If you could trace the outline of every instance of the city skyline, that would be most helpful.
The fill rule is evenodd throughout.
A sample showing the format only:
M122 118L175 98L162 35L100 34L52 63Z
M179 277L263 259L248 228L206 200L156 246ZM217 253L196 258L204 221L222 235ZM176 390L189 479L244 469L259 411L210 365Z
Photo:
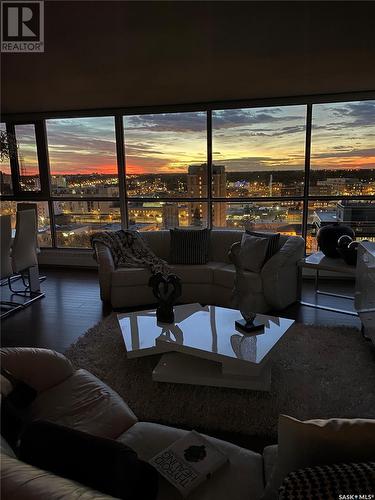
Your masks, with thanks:
M305 126L306 105L213 111L213 163L226 166L228 172L236 172L279 170L304 170ZM127 174L186 173L189 165L198 165L207 161L206 112L188 112L125 116L124 122ZM311 169L351 170L375 169L375 101L359 101L361 102L320 104L313 105ZM97 117L93 118L73 118L46 120L51 174L66 174L117 173L117 166L114 121L114 117ZM26 172L37 171L37 160L33 127L29 125L16 125L16 132Z

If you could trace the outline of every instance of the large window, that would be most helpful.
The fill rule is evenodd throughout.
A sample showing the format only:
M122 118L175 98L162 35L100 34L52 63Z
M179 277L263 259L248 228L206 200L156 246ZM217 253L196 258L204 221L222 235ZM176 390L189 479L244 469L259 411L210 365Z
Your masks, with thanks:
M41 190L41 183L40 178L35 129L33 124L15 125L15 133L17 144L17 151L20 185L21 191L32 191L37 192Z
M5 124L1 122L0 127L1 138L2 144L1 144L3 150L4 147L4 153L2 150L2 154L0 166L0 195L11 195L13 192L12 180L10 163L7 151L8 151L7 141L8 141L7 137Z
M213 138L213 195L220 197L251 197L298 196L303 194L305 155L306 106L286 106L248 109L235 109L214 111L212 116ZM222 182L217 182L217 177L221 177ZM226 174L226 182L223 181Z
M54 119L46 121L51 179L52 195L57 196L90 197L119 197L114 120L113 116L93 118Z
M185 228L192 228L207 227L207 222L208 207L207 203L197 202L192 202L154 201L148 202L138 201L128 203L128 210L129 228L136 229L142 231L150 231L180 227Z
M244 201L242 202L215 202L213 205L213 227L220 228L225 227L229 229L244 229L269 232L278 232L291 235L302 235L302 227L303 201L288 201L282 202L278 201L270 202L258 202Z
M195 197L207 197L207 118L205 112L187 112L185 113L171 113L129 116L124 117L124 125L127 183L127 197L168 198Z
M303 102L303 99L259 107L259 102L253 105L213 109L208 105L194 111L184 107L138 113L118 111L114 116L32 119L26 124L9 119L8 130L15 131L16 157L10 162L5 158L0 167L1 213L11 213L14 226L17 202L38 203L38 239L41 246L90 248L90 236L97 231L127 227L145 231L169 229L174 227L242 229L251 229L305 236L307 253L317 250L316 235L320 227L333 222L341 222L352 226L359 238L375 241L375 99L360 100L354 96L344 102Z
M310 196L341 196L364 195L375 195L375 101L351 102L313 105L311 155Z
M25 205L21 208L28 209L34 209L36 204L38 235L37 235L39 247L50 247L52 243L50 225L50 219L48 206L48 202L35 202L31 203L27 201L5 201L1 200L1 215L11 215L11 226L13 235L15 234L16 222L16 215L18 207L18 205Z
M56 244L60 247L82 247L86 248L90 247L90 238L93 233L99 231L117 230L121 229L121 219L119 203L115 201L105 202L93 200L89 201L79 200L73 200L69 201L54 201L54 216L56 235Z
M335 223L341 223L352 227L358 239L363 240L375 241L375 200L362 200L360 199L354 200L347 199L335 200L310 200L308 207L308 220L306 242L306 247L308 254L318 250L317 246L316 235L320 228L327 225Z

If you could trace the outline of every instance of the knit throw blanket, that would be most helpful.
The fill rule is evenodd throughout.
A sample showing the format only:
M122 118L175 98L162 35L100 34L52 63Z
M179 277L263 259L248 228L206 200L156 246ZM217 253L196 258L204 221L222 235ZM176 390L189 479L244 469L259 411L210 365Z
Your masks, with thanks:
M160 273L164 275L171 275L171 269L165 261L155 255L151 249L147 244L138 231L126 230L120 230L114 232L106 231L93 234L91 238L91 244L95 251L95 243L101 243L110 249L113 259L115 267L137 267L148 268L153 275ZM96 258L96 251L93 256Z

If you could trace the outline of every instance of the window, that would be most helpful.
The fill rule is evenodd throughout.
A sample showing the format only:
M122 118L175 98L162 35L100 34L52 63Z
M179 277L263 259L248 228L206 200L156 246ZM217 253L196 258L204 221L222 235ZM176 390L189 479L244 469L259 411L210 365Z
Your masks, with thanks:
M17 206L24 203L28 205L28 209L33 208L33 205L37 204L37 209L38 217L37 215L38 231L38 243L40 247L49 247L52 245L50 225L50 219L49 214L48 203L44 201L40 202L20 201L6 201L2 200L0 207L0 215L11 215L11 224L13 233L15 233L16 221Z
M36 141L35 128L33 124L15 125L15 131L17 146L19 173L19 179L20 189L23 191L27 191L36 192L41 191L41 185Z
M114 117L94 117L92 118L53 119L46 121L52 192L53 196L94 197L119 197L117 167Z
M312 104L311 138L305 135L309 132L308 113L309 105L301 99L300 104L255 107L245 106L235 109L212 109L208 104L199 111L153 112L151 108L147 114L123 114L124 144L116 145L115 116L58 118L34 121L24 124L10 122L7 126L15 131L19 171L12 176L11 168L18 163L4 158L0 167L1 213L12 213L14 226L17 204L27 199L38 204L38 238L41 246L89 248L91 235L96 231L115 230L126 227L143 231L160 230L178 227L205 227L278 232L291 235L306 235L306 253L317 251L316 233L323 225L337 221L352 226L359 239L375 240L375 100L353 100L346 102ZM309 186L305 186L305 168L310 163ZM118 177L118 168L125 168L125 185ZM124 146L125 164L121 166L122 154L117 159L117 152ZM311 139L310 158L306 157L305 147ZM124 111L117 110L116 119ZM121 220L122 213L126 213L126 220ZM1 131L7 130L2 122Z
M255 108L249 109L234 109L214 111L212 116L213 154L213 195L217 197L262 197L299 196L303 194L305 154L305 144L306 106L285 106L281 107Z
M117 230L121 229L121 219L119 201L113 201L103 202L93 200L88 201L84 200L58 201L54 201L54 216L57 244L58 247L78 247L91 248L90 238L93 233L99 231Z
M152 231L179 227L186 228L206 227L207 223L208 203L199 202L181 202L177 203L172 201L155 201L149 202L128 202L128 209L129 228L141 231Z
M375 101L358 101L353 102L322 104L313 105L310 187L310 196L340 196L363 195L375 195Z
M186 197L198 198L207 196L207 151L206 112L187 112L185 113L170 113L128 116L124 117L124 125L127 183L127 197L167 198Z
M9 195L13 193L13 189L12 182L10 162L8 157L4 155L1 159L0 168L0 195ZM3 148L3 141L7 141L6 131L6 127L4 123L0 123L0 128L2 144L2 148ZM5 144L4 145L7 148Z
M307 235L306 248L308 253L317 251L317 245L316 236L319 229L324 226L334 223L341 223L352 227L358 239L363 240L375 241L375 201L371 200L352 200L345 199L341 200L317 200L309 202Z
M212 217L213 223L213 227L244 230L244 229L267 232L279 232L283 234L294 235L301 235L302 231L302 225L303 201L295 201L253 202L244 200L243 202L217 202L213 203L213 213Z

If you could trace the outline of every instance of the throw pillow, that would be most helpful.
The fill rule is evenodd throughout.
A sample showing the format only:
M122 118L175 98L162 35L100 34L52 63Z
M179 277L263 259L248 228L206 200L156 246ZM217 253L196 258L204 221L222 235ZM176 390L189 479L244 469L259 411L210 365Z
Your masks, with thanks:
M182 264L186 265L201 264L205 264L208 262L209 250L210 230L208 228L202 229L182 229L176 228L170 230L170 262L173 264Z
M285 479L279 491L279 500L321 499L328 500L337 500L345 493L351 494L358 493L352 498L359 498L358 492L363 497L372 495L375 490L375 462L368 462L364 463L336 464L304 468L290 473Z
M245 233L242 235L241 246L239 253L239 260L240 264L243 269L257 273L259 273L265 260L269 242L267 238L253 236Z
M246 230L246 233L253 236L265 238L268 238L269 241L267 250L264 263L266 262L274 255L278 252L279 248L280 233L261 232L257 232L248 230Z
M19 458L29 464L80 483L114 497L127 500L153 500L157 497L158 483L158 473L151 465L138 459L136 452L127 446L117 441L92 435L50 422L44 421L34 421L21 436L19 451Z
M375 419L337 419L300 421L285 415L280 415L278 431L278 464L266 489L264 499L277 498L276 493L286 476L291 472L305 467L338 463L360 462L375 461Z

